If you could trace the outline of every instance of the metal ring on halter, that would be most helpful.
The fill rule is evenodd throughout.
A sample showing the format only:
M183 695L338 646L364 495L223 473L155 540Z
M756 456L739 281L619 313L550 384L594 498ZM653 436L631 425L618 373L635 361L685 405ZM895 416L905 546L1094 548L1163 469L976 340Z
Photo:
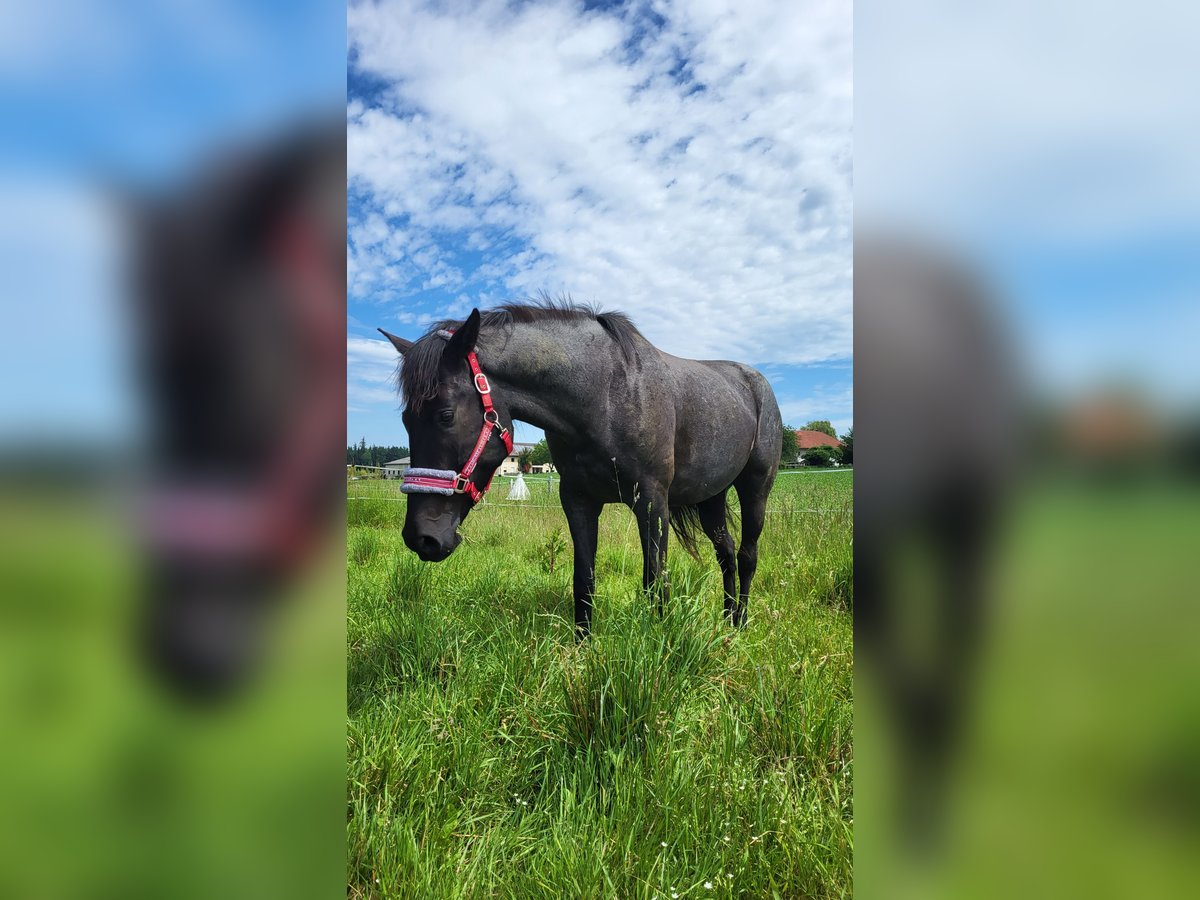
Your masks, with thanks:
M494 427L501 427L497 411L494 409L490 409L484 412L483 418L486 423Z

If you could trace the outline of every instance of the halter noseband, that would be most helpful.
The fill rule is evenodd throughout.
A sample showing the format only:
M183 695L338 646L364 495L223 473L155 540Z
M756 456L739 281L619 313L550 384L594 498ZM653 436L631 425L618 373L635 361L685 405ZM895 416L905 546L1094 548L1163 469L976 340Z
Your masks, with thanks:
M473 374L473 385L480 396L483 409L483 424L474 448L467 461L460 471L419 468L410 468L404 475L401 487L402 493L430 493L448 496L465 492L472 500L473 504L478 503L490 487L491 479L481 492L471 480L471 476L493 430L497 429L509 455L513 452L513 442L509 430L502 426L490 396L491 390L490 385L480 366L475 352L471 351L465 356ZM447 337L453 332L444 332Z

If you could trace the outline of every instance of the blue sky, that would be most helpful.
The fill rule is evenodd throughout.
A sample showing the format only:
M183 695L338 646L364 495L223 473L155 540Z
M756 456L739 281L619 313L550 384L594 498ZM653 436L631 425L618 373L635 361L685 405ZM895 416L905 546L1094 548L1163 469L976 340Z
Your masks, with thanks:
M167 3L144 0L114 4L96 0L54 0L46 3L5 5L5 26L0 32L0 94L6 122L0 157L5 167L31 172L109 177L133 184L152 182L178 174L230 138L268 132L316 108L340 106L343 94L345 9L340 0L177 0Z
M1115 384L1133 388L1167 413L1200 409L1200 252L1200 131L1195 88L1200 72L1194 37L1200 29L1200 7L1157 0L1138 4L988 0L967 4L946 0L857 0L855 26L855 213L858 223L918 233L974 262L985 275L1019 349L1030 387L1045 397L1067 398Z
M851 7L842 2L742 3L732 12L704 3L652 4L506 3L488 0L475 4L352 3L349 11L348 442L406 443L392 382L396 353L375 331L378 326L413 339L432 321L545 290L629 313L650 340L671 353L694 358L731 358L757 365L773 383L787 422L830 419L842 432L852 426L851 229ZM534 440L540 433L527 426L517 436Z
M271 134L314 111L336 116L344 103L345 9L341 0L308 2L273 0L136 0L115 4L101 0L50 0L44 3L6 3L0 39L0 296L5 300L6 327L0 331L0 382L16 389L0 392L0 440L80 440L120 446L135 438L139 404L130 370L130 309L121 266L125 233L121 195L150 190L185 175L215 151Z
M390 380L395 358L374 327L415 336L427 320L547 288L629 311L652 339L683 355L732 357L755 363L773 379L789 422L828 416L843 430L852 422L850 319L851 107L853 102L855 217L919 229L975 258L993 275L1036 381L1059 393L1112 377L1136 381L1174 405L1197 403L1200 294L1200 131L1192 87L1200 77L1200 6L1067 3L858 0L855 6L856 69L851 97L849 4L744 3L734 15L709 13L700 1L670 6L554 3L354 4L349 14L350 282L348 440L404 441ZM342 106L346 81L346 12L341 3L224 0L112 3L10 4L0 38L1 297L14 298L0 343L1 380L39 390L5 392L0 409L5 435L37 427L94 435L126 434L130 404L114 259L121 249L104 179L130 184L164 182L231 138L261 132L324 103Z

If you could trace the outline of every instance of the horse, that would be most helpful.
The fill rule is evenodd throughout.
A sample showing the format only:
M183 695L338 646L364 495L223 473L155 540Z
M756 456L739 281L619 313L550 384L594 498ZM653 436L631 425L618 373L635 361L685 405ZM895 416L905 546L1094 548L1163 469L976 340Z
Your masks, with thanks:
M990 603L988 577L998 533L1019 472L1022 436L1027 435L1013 353L988 286L966 265L935 246L886 234L858 233L855 244L855 408L859 441L855 480L855 647L878 681L901 756L901 831L907 841L932 847L939 839L947 771L961 740L979 657L983 651ZM923 547L930 576L926 595L902 575L915 547ZM929 641L912 640L911 621L931 622Z
M682 359L655 348L625 314L544 298L539 301L508 303L482 313L477 308L463 321L440 321L414 343L379 329L401 355L399 382L413 465L401 486L409 497L402 539L423 561L436 562L447 558L461 542L458 530L510 450L513 419L541 427L560 477L560 499L574 547L573 595L576 635L585 637L591 629L599 516L605 504L622 503L634 511L643 554L643 589L656 597L660 613L669 590L666 574L668 523L691 555L695 556L698 529L711 540L723 579L725 616L735 627L744 625L767 502L781 459L782 421L773 391L762 373L738 362ZM741 540L735 556L726 499L730 486L737 492L741 510Z
M276 607L324 540L344 493L339 432L344 416L345 204L345 137L341 119L324 119L218 155L158 194L129 197L125 217L131 245L131 285L139 329L136 357L146 409L149 459L138 524L143 563L138 645L152 674L178 698L197 703L223 703L239 696L259 667Z

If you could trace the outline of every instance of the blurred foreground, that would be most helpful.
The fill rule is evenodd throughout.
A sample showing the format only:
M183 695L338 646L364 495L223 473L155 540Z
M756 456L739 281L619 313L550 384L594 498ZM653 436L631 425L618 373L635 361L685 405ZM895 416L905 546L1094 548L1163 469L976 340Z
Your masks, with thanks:
M1015 349L996 331L974 331L964 322L991 319L1003 309L980 293L981 278L948 285L942 260L906 244L899 257L883 242L863 239L856 248L857 458L855 566L856 590L856 892L868 897L1189 896L1200 879L1200 662L1194 650L1200 630L1200 576L1195 549L1200 538L1200 493L1189 419L1162 415L1144 400L1106 388L1076 399L1023 394L1015 372L1001 361ZM907 320L937 327L896 330L890 318L900 311ZM921 290L907 295L916 271Z
M343 615L344 572L339 558L328 553L290 598L269 642L270 664L251 693L219 711L194 709L147 677L132 638L143 612L137 587L140 563L123 529L117 497L71 485L66 489L15 489L8 484L0 511L1 577L5 599L0 630L0 693L6 737L0 756L0 791L6 810L0 830L0 895L8 897L153 897L330 896L340 889L342 870L344 655L330 611Z
M1191 897L1200 887L1200 576L1200 479L1196 478L1200 374L1195 348L1200 275L1195 118L1177 114L1193 103L1182 86L1195 81L1195 55L1183 47L1196 27L1194 10L1067 3L856 4L856 573L855 894L862 897Z
M104 4L85 1L6 10L0 156L0 291L6 304L0 364L0 721L5 737L0 755L0 897L330 896L342 891L344 787L344 598L339 467L344 416L344 5L323 3Z

